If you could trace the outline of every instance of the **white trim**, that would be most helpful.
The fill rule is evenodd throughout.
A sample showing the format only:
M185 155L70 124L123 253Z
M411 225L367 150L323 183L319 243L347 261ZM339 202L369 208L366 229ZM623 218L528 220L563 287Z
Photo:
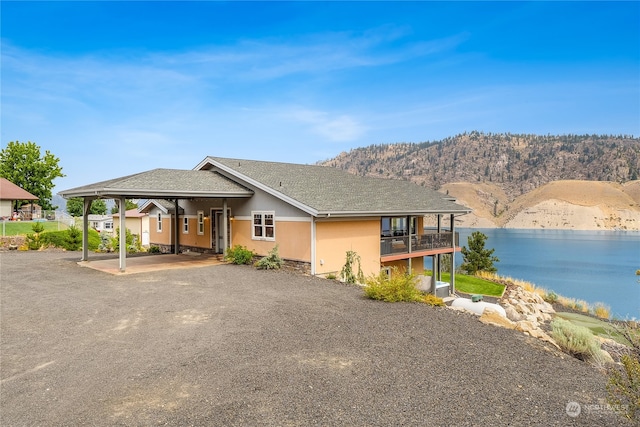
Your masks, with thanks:
M310 231L311 235L311 249L310 247L311 255L311 275L315 275L316 273L316 222L311 215L309 219L311 223Z
M274 216L277 222L312 222L310 218L308 217L285 217L277 216L277 218ZM234 219L240 221L240 220L251 221L253 220L253 216L235 216ZM273 212L271 211L254 211L257 212Z
M318 211L309 206L281 193L266 185L247 176L240 173L234 169L226 166L216 161L210 157L207 157L196 166L193 170L201 170L208 164L228 173L237 178L242 180L283 201L309 214L317 216Z
M189 222L190 216L186 215L185 215L183 216L182 217L182 225L181 223L182 234L189 234Z
M203 210L199 210L197 211L196 220L197 225L196 232L197 230L197 235L204 235L205 233L205 217L204 212Z
M256 210L251 212L251 236L252 240L271 241L276 241L276 222L275 211L260 211ZM255 234L256 227L260 227L262 229L263 235L259 236ZM257 225L255 223L256 216L260 216L261 220L261 224ZM266 236L267 228L272 228L272 236ZM267 216L271 217L272 224L267 226L266 222Z

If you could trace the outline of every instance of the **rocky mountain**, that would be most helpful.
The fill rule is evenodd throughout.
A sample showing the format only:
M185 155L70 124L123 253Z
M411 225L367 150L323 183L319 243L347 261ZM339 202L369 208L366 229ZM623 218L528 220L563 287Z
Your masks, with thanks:
M638 179L640 175L640 138L622 135L558 135L496 134L473 131L434 142L381 144L350 150L318 164L340 168L355 174L409 180L438 190L446 183L461 182L494 184L500 187L510 201L547 183L559 180L578 180L624 182Z
M473 227L546 228L588 230L609 229L640 230L640 139L628 136L584 135L546 136L471 132L433 142L375 145L351 150L318 164L340 168L355 174L412 181L438 190L456 197L458 201L473 209L473 213L459 218L460 226Z

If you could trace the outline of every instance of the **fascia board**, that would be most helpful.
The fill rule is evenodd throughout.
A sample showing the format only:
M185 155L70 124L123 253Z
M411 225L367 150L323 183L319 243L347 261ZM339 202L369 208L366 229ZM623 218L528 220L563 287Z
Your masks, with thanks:
M110 188L111 189L92 190L64 191L59 193L63 198L76 197L91 197L114 198L126 197L131 198L176 198L180 199L191 198L206 198L229 197L249 197L254 193L245 191L239 192L211 192L201 191L195 192L193 191L185 192L170 190L166 191L158 190L153 190L146 192L143 190L130 190Z
M244 175L238 172L234 169L226 166L208 157L195 168L198 170L208 164L214 166L238 179L242 180L251 185L307 213L314 216L318 216L318 211L310 207L275 190L270 187L265 185L258 181Z
M443 214L463 215L472 212L471 210L457 210L435 211L431 210L429 211L366 211L368 212L360 211L347 211L325 212L320 212L316 215L319 217L345 217L368 216L395 216L420 215Z

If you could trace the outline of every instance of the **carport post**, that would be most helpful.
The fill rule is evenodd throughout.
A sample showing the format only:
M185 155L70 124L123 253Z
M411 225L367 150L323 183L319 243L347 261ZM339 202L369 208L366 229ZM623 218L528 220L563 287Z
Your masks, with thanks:
M225 197L223 200L223 224L222 228L223 236L223 256L225 256L226 258L228 243L228 225L227 200Z
M126 240L126 199L122 197L119 200L120 227L119 246L119 266L120 272L125 272L126 266L126 255L127 251Z
M92 203L92 199L84 197L83 202L83 237L82 246L83 248L81 261L88 261L88 215L90 211L90 207Z
M180 232L179 211L179 205L177 197L174 201L175 216L174 219L174 254L179 254L179 236Z
M455 228L455 215L451 213L450 219L452 238L452 246L453 250L451 255L450 278L450 294L455 294L455 258L456 254L455 247L456 249Z

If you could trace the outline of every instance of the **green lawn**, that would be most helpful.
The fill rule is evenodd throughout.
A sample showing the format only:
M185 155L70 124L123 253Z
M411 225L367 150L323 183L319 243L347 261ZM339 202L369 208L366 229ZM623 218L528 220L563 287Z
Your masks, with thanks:
M17 236L21 235L23 236L33 232L32 227L35 222L27 221L4 221L0 226L0 236ZM39 223L44 226L44 231L54 231L63 230L68 228L66 224L55 221L44 221Z
M569 312L557 312L555 315L569 321L575 325L585 327L591 330L594 335L598 335L605 338L609 338L626 345L630 345L615 329L610 323L593 317L577 313Z
M504 285L499 284L473 276L459 274L455 274L455 286L456 290L463 293L474 294L496 297L501 297L505 289ZM442 280L445 282L450 282L450 273L442 272ZM432 275L429 271L428 275Z

